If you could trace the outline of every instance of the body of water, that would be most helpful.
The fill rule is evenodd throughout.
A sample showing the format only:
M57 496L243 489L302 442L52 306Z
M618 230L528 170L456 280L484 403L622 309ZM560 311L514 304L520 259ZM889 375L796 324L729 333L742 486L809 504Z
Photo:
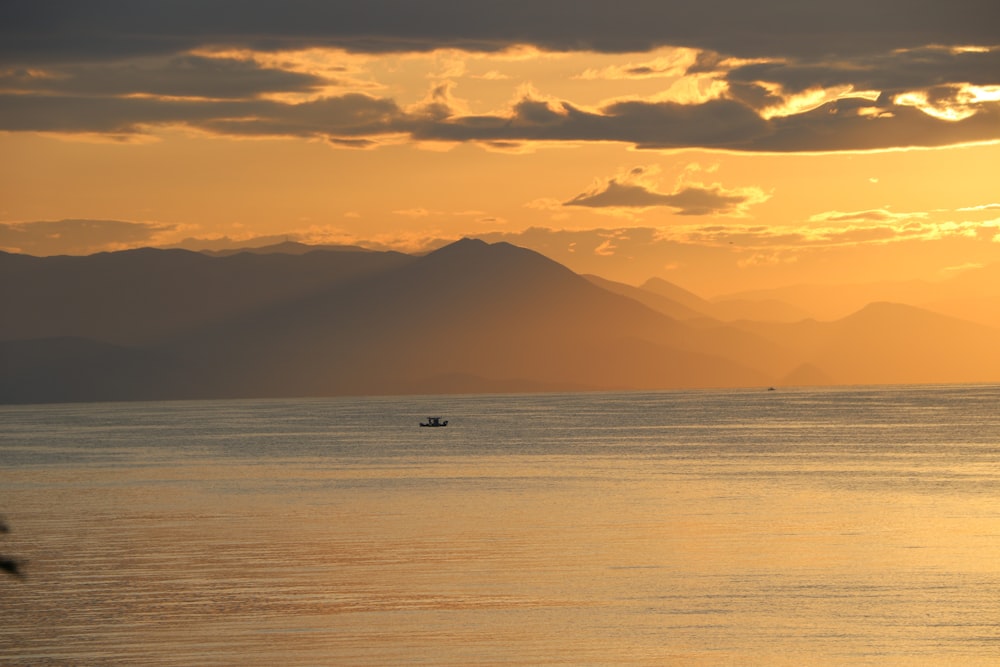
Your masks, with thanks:
M0 665L992 665L1000 662L1000 386L937 386L545 395L421 397L0 406L0 508L12 532L0 537L0 552L26 560L24 579L0 578ZM450 420L446 428L418 427L429 414Z

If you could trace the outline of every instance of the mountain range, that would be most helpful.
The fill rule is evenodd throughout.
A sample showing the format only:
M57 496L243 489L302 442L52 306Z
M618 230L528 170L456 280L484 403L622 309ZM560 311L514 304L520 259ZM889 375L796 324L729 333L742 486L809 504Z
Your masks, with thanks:
M435 393L623 390L835 384L988 382L1000 380L1000 329L906 303L870 302L839 319L815 319L804 291L746 295L710 301L660 279L635 287L577 273L535 252L508 244L464 239L422 256L349 247L312 247L288 244L246 252L201 253L175 249L142 249L77 257L37 257L0 252L0 403ZM988 300L992 282L965 275L961 293ZM961 301L943 289L916 293L951 306Z

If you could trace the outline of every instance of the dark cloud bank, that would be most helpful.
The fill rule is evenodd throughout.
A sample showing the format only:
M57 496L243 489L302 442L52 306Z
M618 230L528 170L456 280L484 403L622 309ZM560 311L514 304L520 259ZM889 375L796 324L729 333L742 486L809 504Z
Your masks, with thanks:
M442 0L289 1L137 2L130 0L61 1L9 0L0 6L0 130L130 135L158 126L178 125L230 136L281 136L323 139L336 146L368 147L386 135L405 135L424 141L478 142L503 147L536 141L618 141L650 150L698 147L745 151L817 151L866 150L1000 140L1000 101L963 99L966 86L1000 87L1000 10L988 0L850 0L840 3L626 0L616 2L488 0L460 3ZM636 100L612 102L595 111L566 100L556 104L525 97L504 114L463 117L442 98L414 110L391 98L353 92L300 103L276 102L271 93L314 93L331 81L235 58L210 58L190 53L194 49L245 48L269 51L320 46L363 52L404 52L449 47L491 52L526 44L554 51L636 52L667 45L700 49L701 57L691 71L711 72L729 85L729 95L695 104ZM786 115L767 113L782 97L818 88L843 87L866 93ZM957 118L945 119L898 100L899 94L918 91L937 108L961 108ZM728 56L755 60L742 64L721 66Z
M672 193L661 193L653 191L639 184L624 183L612 178L605 187L595 192L583 193L564 203L564 206L579 206L595 208L643 208L663 206L674 208L680 215L707 215L731 213L750 201L750 196L726 191L719 186L703 186L699 185L685 186Z
M842 0L836 3L724 0L681 1L659 0L478 0L472 3L449 0L209 0L134 1L130 0L6 0L0 9L0 57L12 62L65 61L181 52L210 44L267 49L332 46L370 52L425 50L446 46L475 50L499 50L511 44L530 44L556 51L593 50L607 52L641 51L664 45L686 46L742 56L804 57L886 52L935 44L994 44L997 40L995 3L989 0Z

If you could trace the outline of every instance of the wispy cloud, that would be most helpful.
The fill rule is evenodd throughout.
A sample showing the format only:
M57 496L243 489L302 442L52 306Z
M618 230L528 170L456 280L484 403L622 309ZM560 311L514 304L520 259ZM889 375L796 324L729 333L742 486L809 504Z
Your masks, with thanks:
M420 218L424 218L430 216L435 213L427 209L423 208L412 208L410 209L401 209L392 211L394 214L407 217Z
M69 219L56 221L0 222L0 250L31 255L55 255L64 254L81 255L104 251L118 250L161 243L167 236L181 230L180 226L172 224L108 220Z
M836 223L890 223L903 222L918 219L926 219L929 215L925 212L914 212L910 213L902 212L897 213L884 209L874 209L869 210L849 212L831 211L815 214L809 217L809 222Z

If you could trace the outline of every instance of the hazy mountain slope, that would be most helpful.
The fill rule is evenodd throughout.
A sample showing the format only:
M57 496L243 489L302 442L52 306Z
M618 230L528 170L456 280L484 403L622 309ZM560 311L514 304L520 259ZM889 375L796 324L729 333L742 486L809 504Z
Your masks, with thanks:
M995 296L965 297L958 296L941 298L921 303L922 307L941 314L1000 329L1000 295Z
M154 399L175 397L168 379L172 374L173 360L155 351L121 346L74 337L0 342L0 403L30 403Z
M917 306L938 295L938 284L921 281L900 281L865 284L811 285L793 285L771 289L747 291L716 297L712 302L764 302L771 301L783 303L800 311L807 317L828 321L844 318L874 302L891 302ZM740 318L745 319L761 319L757 318Z
M143 344L165 339L185 330L293 298L412 261L411 257L397 253L373 253L316 251L298 256L282 254L239 254L218 258L183 250L146 249L86 256L36 257L0 253L0 301L5 315L0 320L0 340L67 337L80 337L120 344Z
M699 313L708 314L711 304L701 297L661 278L651 278L641 285L640 289L662 296Z
M670 308L685 308L692 312L724 322L732 322L738 320L750 320L792 322L808 318L810 312L773 297L752 295L745 298L737 296L715 300L707 300L662 279L654 278L645 282L639 289L648 294L652 294L661 299L667 299ZM664 309L660 302L651 299L647 304L673 316L684 319L682 310L676 310L677 316ZM633 294L633 298L641 299Z
M749 291L713 299L713 305L722 306L727 303L746 302L762 303L768 300L784 303L815 319L831 321L846 317L872 303L883 302L906 304L977 323L1000 328L1000 263L963 270L950 279L934 282L916 280L862 284L822 285L797 285L765 290ZM755 312L739 319L768 319ZM733 319L716 310L711 312L720 319L728 321ZM775 317L780 321L793 321L800 318Z
M969 269L942 283L934 294L925 295L919 304L934 311L994 327L1000 329L1000 263Z
M834 323L835 336L817 351L814 364L826 370L836 381L855 384L900 383L975 382L1000 380L1000 331L905 305L885 303L870 304L857 313Z
M810 313L806 310L777 299L764 299L756 300L735 298L711 302L710 311L716 319L726 322L732 322L740 320L772 321L779 322L795 322L810 318Z
M317 394L349 392L378 393L419 390L447 376L569 388L638 388L759 383L763 376L700 350L669 348L670 340L687 347L689 337L683 327L633 301L602 290L562 266L529 250L465 239L401 267L339 289L264 311L179 342L177 354L193 361L192 372L205 376L198 384L218 393L256 395L273 391Z
M656 311L678 320L688 320L706 317L705 313L682 303L660 293L639 287L634 287L626 284L605 279L601 277L587 274L585 278L602 289L633 299Z
M756 369L768 377L780 377L800 362L785 350L752 331L743 331L708 316L664 295L670 294L689 303L696 304L707 311L713 310L714 306L693 294L662 280L647 281L647 285L653 286L664 294L609 281L593 276L584 276L592 283L608 291L628 297L672 318L682 320L685 326L675 330L671 345L686 349L699 350L728 359L740 365Z
M0 253L0 304L5 315L0 324L0 402L358 394L680 388L780 384L1000 381L1000 331L909 306L879 302L837 321L723 323L704 316L679 321L648 306L670 300L646 293L640 301L626 287L579 275L537 253L503 243L464 240L419 257L390 253L317 251L299 255L243 253L219 258L182 251L141 250L79 258L38 258ZM698 303L696 296L666 287L687 302ZM688 309L675 300L667 308Z
M812 358L820 348L830 344L836 335L835 327L830 323L810 319L792 323L771 321L765 322L749 321L745 320L733 323L732 326L741 330L761 337L773 342L801 361Z
M739 328L773 341L801 358L805 364L782 381L799 383L876 384L970 382L1000 381L1000 330L946 316L907 305L887 303L874 303L849 316L833 322L806 321L794 324L742 322Z

